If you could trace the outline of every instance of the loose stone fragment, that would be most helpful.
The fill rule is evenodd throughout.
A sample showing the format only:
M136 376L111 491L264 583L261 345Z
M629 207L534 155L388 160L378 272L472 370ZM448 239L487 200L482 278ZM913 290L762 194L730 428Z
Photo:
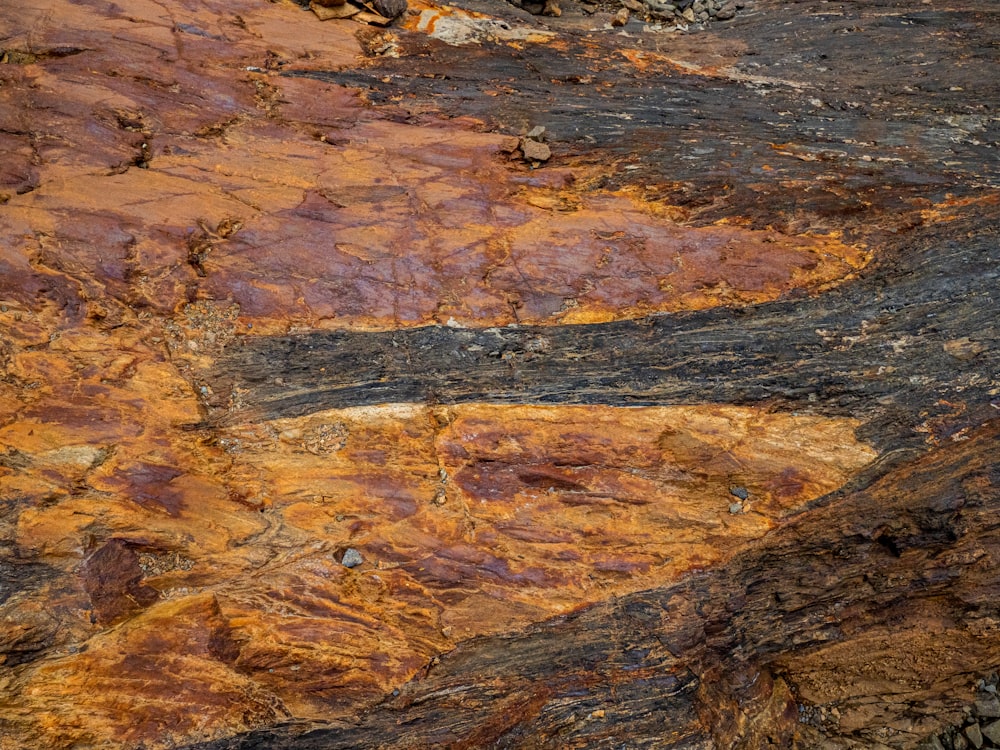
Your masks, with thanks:
M981 729L978 723L973 723L964 729L964 733L970 744L977 750L982 747L984 741Z
M353 5L344 3L337 6L328 7L313 3L309 6L316 16L322 21L336 19L349 18L359 13L360 9Z
M385 17L380 14L364 11L362 11L351 17L356 21L378 26L387 26L391 24L393 19Z
M547 145L530 139L524 138L521 143L521 150L525 159L529 161L547 161L551 156L551 151Z
M348 548L344 553L341 563L344 567L351 568L357 567L363 563L363 558L359 551L353 548Z
M734 486L730 488L730 493L734 496L738 498L742 501L748 500L749 495L749 491L745 487L739 486Z
M981 718L1000 718L1000 698L994 695L986 694L980 694L976 699L974 704L976 715Z
M507 154L511 154L519 148L520 144L520 140L514 136L508 136L501 140L498 148L501 153Z
M377 13L386 18L393 19L398 17L408 9L407 0L371 0L372 5Z
M981 734L995 744L1000 744L1000 721L995 721L981 728Z
M654 2L648 2L647 16L652 20L657 20L674 21L679 13L674 5L670 4L661 4Z
M627 7L623 7L617 11L611 20L611 25L614 27L621 27L627 25L629 18L629 11Z

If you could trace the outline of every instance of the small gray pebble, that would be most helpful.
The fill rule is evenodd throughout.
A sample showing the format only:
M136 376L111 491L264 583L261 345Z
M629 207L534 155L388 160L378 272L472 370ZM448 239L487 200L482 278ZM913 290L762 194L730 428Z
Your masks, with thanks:
M969 741L977 750L982 747L984 740L979 723L974 723L964 729L964 734Z
M406 0L373 0L372 4L378 13L387 18L391 19L395 19L407 10L408 5Z
M341 562L344 567L353 568L363 563L363 558L359 551L353 548L348 548L344 553Z
M1000 718L1000 700L997 696L987 693L980 693L974 703L974 707L977 715L981 718Z
M995 744L1000 744L1000 721L996 721L980 728L983 736Z
M739 486L735 486L730 488L730 493L734 496L744 501L748 499L749 495L749 491L745 487Z

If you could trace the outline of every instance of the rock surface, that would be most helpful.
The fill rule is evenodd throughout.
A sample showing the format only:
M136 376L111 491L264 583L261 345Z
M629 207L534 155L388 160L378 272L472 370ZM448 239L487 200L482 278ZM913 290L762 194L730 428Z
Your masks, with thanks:
M998 290L998 11L989 0L913 3L677 3L671 12L727 20L694 34L602 30L618 8L582 10L570 2L544 23L503 2L468 0L457 7L414 2L388 30L317 16L294 2L130 3L127 7L17 0L0 17L0 748L584 747L905 748L991 730L994 695L974 680L996 670L1000 541ZM515 153L523 132L552 159Z

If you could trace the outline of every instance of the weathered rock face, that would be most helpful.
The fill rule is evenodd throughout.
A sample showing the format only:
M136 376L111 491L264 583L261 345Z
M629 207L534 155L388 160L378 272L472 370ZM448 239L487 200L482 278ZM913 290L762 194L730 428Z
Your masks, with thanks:
M458 9L414 3L389 30L318 17L293 3L217 2L92 6L54 0L0 11L0 747L356 747L401 746L912 747L945 724L959 724L977 678L997 668L998 351L997 12L991 2L756 5L704 30L602 29L615 10L562 4L562 17L541 22L506 4L479 1Z

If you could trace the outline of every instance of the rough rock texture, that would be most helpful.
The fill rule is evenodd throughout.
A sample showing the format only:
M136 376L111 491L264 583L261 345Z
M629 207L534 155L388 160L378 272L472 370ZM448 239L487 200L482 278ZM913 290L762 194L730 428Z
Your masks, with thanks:
M290 725L207 746L213 748L481 747L498 741L502 747L598 747L625 739L630 747L845 747L914 746L924 732L958 716L971 695L963 676L1000 658L996 613L990 593L995 585L994 561L981 548L998 542L995 504L1000 498L1000 474L994 457L998 431L995 423L964 440L932 451L868 487L794 520L748 551L712 571L688 576L684 582L624 596L516 634L470 641L431 665L416 679L354 725L310 729ZM836 711L828 724L801 725L790 686L801 699ZM824 727L842 741L823 745Z
M541 21L495 0L439 7L417 2L388 29L317 17L298 4L252 0L111 4L17 0L0 11L0 748L467 747L908 748L962 719L978 679L997 669L999 363L998 11L990 0L782 4L765 0L698 34L604 31L613 12L564 3L560 18ZM523 160L517 146L541 125L551 158L539 167Z

